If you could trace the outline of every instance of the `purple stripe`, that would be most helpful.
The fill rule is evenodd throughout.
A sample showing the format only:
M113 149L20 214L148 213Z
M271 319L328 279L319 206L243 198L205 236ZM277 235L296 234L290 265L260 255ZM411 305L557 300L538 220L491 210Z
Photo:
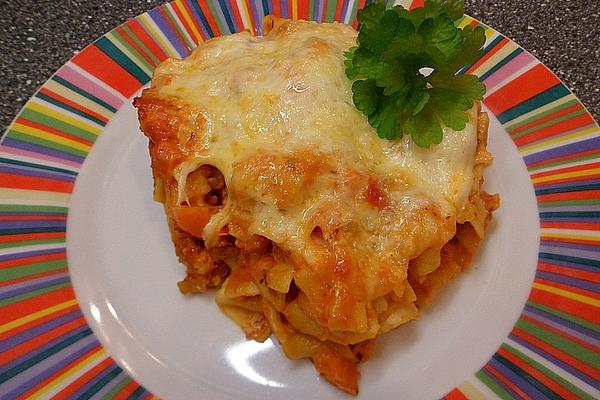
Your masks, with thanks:
M582 335L586 337L593 338L593 340L600 343L600 333L587 328L574 322L569 321L560 317L549 313L540 309L538 309L531 305L527 304L524 309L524 313L536 315L538 319L543 319L547 321L553 321L553 323L560 325L571 331L575 331Z
M0 299L6 293L11 292L15 290L19 290L24 289L25 292L30 290L25 288L30 288L31 285L36 284L42 282L46 282L64 275L68 277L68 272L59 272L61 273L56 273L46 276L36 278L13 284L2 287L0 287ZM65 263L65 269L66 267L66 261Z
M65 212L47 212L41 211L37 212L29 211L0 211L0 216L50 216L63 217L67 215L67 213Z
M579 184L579 186L586 185L596 185L600 184L600 178L590 179L585 177L581 177L578 181L570 181L557 183L547 184L543 184L535 185L536 191L552 189L557 189L568 188L572 189L568 191L574 191L575 187Z
M0 261L14 260L17 259L42 255L46 255L62 253L66 251L66 248L62 247L64 248L38 250L26 252L16 253L12 254L0 255Z
M252 14L252 18L254 19L255 23L255 28L257 32L257 35L263 35L261 19L264 14L264 12L262 4L262 0L251 1L251 7L250 7Z
M535 353L551 362L557 366L577 377L588 384L593 387L598 387L598 383L592 378L568 364L539 348L533 345L521 338L511 333L509 336L510 339L520 344L529 350Z
M75 319L83 316L80 309L78 309L55 318L49 321L26 330L18 334L9 337L0 343L0 352L4 352L15 346L45 333L57 327L65 324Z
M66 229L66 220L60 220L56 221L52 220L21 220L19 221L0 221L0 229L17 229L40 228L59 228Z
M543 151L531 154L527 156L523 157L524 160L527 165L553 158L577 153L591 150L592 149L600 149L600 135L592 138L578 142L556 147Z
M196 9L191 3L194 0L187 0L188 7L186 8L193 14L192 17L193 21L195 21L200 28L203 34L204 38L209 38L213 37L209 33L206 26L205 27L204 22L200 17Z
M542 252L563 255L574 257L583 258L591 260L600 260L600 245L591 251L574 248L563 246L561 247L550 244L546 244L541 246L539 251Z
M127 374L124 370L121 373L117 375L108 383L104 386L96 393L92 396L92 399L101 399L108 394L111 390L129 376Z
M589 272L598 273L598 268L591 266L579 264L574 264L567 261L541 257L539 257L540 262L547 264L556 265L568 268L585 271Z
M558 206L554 205L546 206L542 203L538 203L538 207L540 207L540 212L563 212L568 211L589 212L591 211L596 212L600 211L600 204L590 204L568 205L564 205Z
M534 399L539 399L544 398L543 394L540 392L526 380L520 375L516 373L494 358L491 358L487 364L495 369L515 385L521 390ZM505 389L509 389L510 388L502 384Z
M539 245L543 248L548 248L552 247L559 248L564 248L562 247L569 248L578 249L586 251L600 251L598 248L598 245L592 244L577 243L565 242L545 240L541 240Z
M596 346L600 346L600 340L596 340L595 338L591 337L580 332L570 328L562 324L529 311L524 310L522 314L541 323L548 325L564 333L577 338L582 341Z
M75 162L79 164L83 164L84 157L62 152L58 150L51 149L46 147L22 141L16 140L8 136L4 140L2 143L5 146L14 148L52 157L59 159L64 160Z
M102 87L98 84L94 82L72 68L73 63L70 62L64 66L57 72L57 76L67 81L98 98L118 110L124 102L121 98Z
M562 275L544 271L536 271L536 277L543 279L549 280L553 282L564 284L581 289L590 291L596 293L600 293L600 284L574 278L569 277Z
M512 389L508 387L494 375L489 371L482 367L481 372L484 374L490 379L492 380L496 383L505 391L510 395L512 399L519 399L518 395ZM499 395L498 398L500 398Z
M273 14L274 7L273 6L273 0L268 0L269 12L269 14Z
M171 28L169 24L164 15L160 11L161 7L159 7L148 11L148 14L154 21L160 29L167 37L171 45L175 48L181 58L185 56L189 53L185 44L181 42L179 37Z
M4 293L0 293L0 300L8 299L8 298L16 296L40 289L63 283L68 283L70 280L67 273L66 275L57 277L53 277L45 281L39 282L34 283L24 287L19 288L15 288L11 290Z
M341 12L340 17L340 22L344 22L348 23L345 20L345 16L348 9L349 1L350 0L344 0L343 3Z
M291 18L289 14L288 6L287 4L287 0L279 0L280 4L281 11L282 17L289 18Z
M78 399L83 397L82 395L88 390L95 385L113 371L118 366L113 362L100 371L90 379L86 381L87 382L76 391L69 396L73 399Z
M0 172L3 172L17 175L30 176L38 177L71 182L75 182L75 176L71 174L67 174L59 172L54 172L34 167L26 166L19 166L0 163Z
M314 0L313 5L313 16L314 20L318 22L322 22L322 14L321 12L322 0Z
M18 395L29 390L40 382L67 366L86 353L100 345L94 335L91 334L86 337L37 364L31 368L24 371L3 384L6 398L17 398Z
M549 217L547 216L543 216L545 217L541 217L541 221L544 222L564 222L568 223L579 222L598 222L598 218L594 217L570 217L572 216L567 217L553 216Z

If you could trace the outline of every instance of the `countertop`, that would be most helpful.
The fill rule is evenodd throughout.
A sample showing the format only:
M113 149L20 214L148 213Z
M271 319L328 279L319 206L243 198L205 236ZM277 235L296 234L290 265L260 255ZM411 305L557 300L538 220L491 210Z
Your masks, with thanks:
M0 133L4 131L26 101L54 72L77 52L97 38L123 22L165 2L158 0L0 0L0 97ZM467 0L466 12L514 40L537 57L564 81L566 85L575 93L596 119L600 120L600 1L576 0Z

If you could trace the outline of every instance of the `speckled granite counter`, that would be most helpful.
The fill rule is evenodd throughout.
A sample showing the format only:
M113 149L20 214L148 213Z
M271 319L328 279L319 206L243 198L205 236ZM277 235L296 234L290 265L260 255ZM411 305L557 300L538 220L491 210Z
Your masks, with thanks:
M164 2L160 0L86 0L0 0L0 120L0 132L4 131L26 101L45 80L80 49L121 23ZM600 1L574 0L467 0L467 12L511 38L535 55L561 78L589 109L596 119L600 118Z

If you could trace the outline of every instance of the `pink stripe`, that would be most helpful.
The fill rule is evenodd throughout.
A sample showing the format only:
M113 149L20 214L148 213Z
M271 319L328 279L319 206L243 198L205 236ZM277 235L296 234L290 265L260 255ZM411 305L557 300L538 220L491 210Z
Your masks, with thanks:
M20 149L18 149L3 145L0 145L0 152L15 155L27 157L37 160L43 160L70 167L81 168L81 164L76 162L50 156L38 153Z
M490 76L485 80L485 84L488 90L490 90L495 87L500 83L513 74L531 62L535 60L535 58L525 51L524 51L513 59Z
M125 101L111 93L80 73L71 68L69 64L65 64L57 73L57 75L96 97L107 103L118 110Z

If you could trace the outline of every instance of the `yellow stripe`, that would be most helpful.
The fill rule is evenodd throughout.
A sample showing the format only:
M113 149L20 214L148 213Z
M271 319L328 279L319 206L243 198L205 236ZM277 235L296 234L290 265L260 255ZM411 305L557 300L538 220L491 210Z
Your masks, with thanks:
M600 238L599 236L589 235L569 234L555 233L542 233L541 236L542 239L556 238L565 239L569 239L582 240L596 242L600 242Z
M292 19L296 20L297 18L298 20L298 7L297 0L293 0L292 3Z
M142 61L143 57L142 55L138 56L131 51L124 45L119 40L113 32L110 32L104 36L111 42L111 43L125 54L130 60L132 62L150 76L152 76L153 70L149 67Z
M23 201L24 199L29 200L33 199L35 204L38 204L46 202L51 203L60 203L65 206L68 204L71 194L69 193L54 192L38 190L12 189L6 188L1 188L0 195L0 199L5 200L16 200Z
M591 134L597 134L599 131L597 126L592 126L592 127L578 131L574 132L570 134L551 138L538 143L533 144L520 147L519 150L522 153L532 153L545 148L556 147L555 145L559 143L564 144L569 144L565 142L570 141L574 142L582 140L584 136Z
M473 385L467 381L465 381L458 386L459 390L470 400L488 400L488 398L478 389Z
M26 316L12 321L3 325L0 325L0 334L23 325L30 322L56 312L72 306L77 304L76 298L71 300L67 301Z
M193 22L187 10L183 4L183 0L176 0L175 3L178 7L184 19L190 27L198 43L202 43L203 39L200 33Z
M254 29L251 22L252 21L250 15L246 2L243 0L237 0L237 3L244 26L244 28L249 30L253 35L255 34Z
M89 152L91 146L45 131L41 129L36 128L21 124L16 121L11 130L13 130L26 135L46 140L72 148L78 150L85 152Z
M84 369L91 364L95 362L102 357L105 358L105 350L101 346L98 350L85 359L83 360L54 379L34 393L30 395L30 399L37 399L45 397L46 394L54 388L62 383L73 375Z
M532 183L541 183L551 181L559 180L568 178L572 178L598 174L600 173L600 168L592 168L584 170L567 172L558 174L540 177L532 179Z
M157 32L149 21L150 17L146 14L142 14L139 19L146 28L151 34L151 36L159 42L164 51L168 53L170 57L178 57L174 50L164 39L161 34Z
M477 68L470 73L479 76L481 76L487 72L501 61L516 49L519 47L513 42L509 41L496 53L488 59L482 64Z
M512 120L504 126L507 131L510 131L520 126L524 120L534 117L547 111L553 108L557 108L561 105L575 99L574 95L570 94L565 96L527 113L524 114Z
M69 124L93 134L97 136L101 133L101 128L88 124L80 120L35 102L31 101L25 108L38 112L56 119Z
M557 288L547 285L538 283L534 283L532 286L537 289L547 292L555 294L573 300L600 308L600 301L593 298L575 293L565 290Z
M78 104L99 114L108 119L112 117L113 113L105 108L100 106L95 102L64 86L53 80L48 80L44 86L44 87L61 96L67 98L72 101Z

